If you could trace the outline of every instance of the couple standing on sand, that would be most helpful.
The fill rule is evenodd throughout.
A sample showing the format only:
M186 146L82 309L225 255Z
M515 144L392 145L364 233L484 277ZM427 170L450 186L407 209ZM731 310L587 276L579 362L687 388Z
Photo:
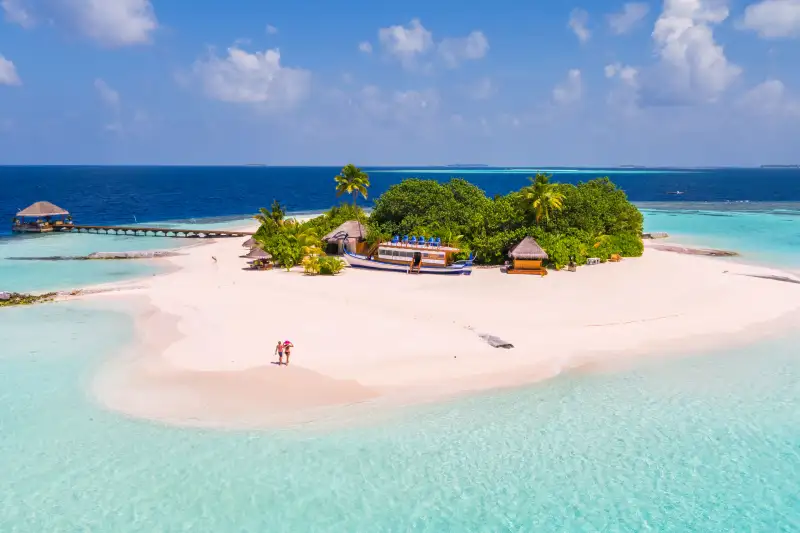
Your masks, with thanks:
M285 352L286 360L286 365L289 364L291 349L294 345L289 341L287 340L283 342L278 341L275 351L279 358L278 364L281 365L283 364L283 357Z

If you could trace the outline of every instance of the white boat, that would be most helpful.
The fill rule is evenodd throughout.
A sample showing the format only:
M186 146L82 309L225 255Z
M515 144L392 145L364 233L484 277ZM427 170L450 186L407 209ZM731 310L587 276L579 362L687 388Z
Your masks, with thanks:
M344 255L350 267L409 273L424 273L446 275L470 275L472 268L472 259L461 261L452 261L453 255L461 250L455 248L429 244L417 245L394 241L380 244L372 257L355 254L344 248Z

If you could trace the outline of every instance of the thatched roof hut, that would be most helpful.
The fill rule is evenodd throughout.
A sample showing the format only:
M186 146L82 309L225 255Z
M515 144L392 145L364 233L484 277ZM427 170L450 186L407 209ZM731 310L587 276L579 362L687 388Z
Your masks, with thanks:
M22 210L17 213L17 217L36 217L59 216L65 216L69 215L69 212L49 202L43 201L39 201Z
M509 255L512 259L529 260L544 260L548 259L548 255L534 239L528 236L510 249Z
M366 238L366 229L363 224L355 220L351 220L345 222L324 236L322 240L326 242L334 242L343 240L345 234L351 239L355 238L360 240Z
M242 246L246 248L252 248L256 246L256 242L254 238L250 236L250 238L243 242Z
M265 260L273 258L270 254L259 248L252 248L248 254L243 257L250 259L259 259Z

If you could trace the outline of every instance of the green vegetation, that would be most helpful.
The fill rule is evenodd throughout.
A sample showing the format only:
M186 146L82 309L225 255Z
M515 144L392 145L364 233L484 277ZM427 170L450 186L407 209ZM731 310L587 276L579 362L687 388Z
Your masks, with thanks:
M479 188L460 178L443 183L433 180L407 179L391 187L375 201L373 212L369 216L355 203L359 194L366 198L370 177L354 165L347 165L335 179L337 195L353 194L353 203L336 206L322 215L302 223L285 219L285 211L279 202L274 202L270 210L262 209L257 218L262 224L254 238L284 268L302 265L307 274L336 274L342 270L342 260L324 255L320 238L348 220L366 221L367 230L366 239L370 246L396 235L436 236L445 244L461 248L464 256L473 252L478 263L500 264L506 260L509 249L527 235L533 237L550 256L549 264L559 270L572 260L582 266L590 256L606 262L612 254L630 257L642 255L642 214L608 178L598 178L575 185L550 182L550 175L538 174L521 190L490 198Z
M337 197L343 194L351 194L353 197L353 206L355 206L359 195L363 196L365 200L368 195L368 189L370 185L369 175L353 164L348 164L342 170L340 174L335 177Z
M549 182L550 176L538 173L527 187L489 199L481 189L457 177L443 184L432 180L409 179L392 187L375 201L375 206L369 221L369 228L374 232L401 235L438 236L466 251L475 253L477 263L499 264L506 260L509 249L526 236L532 236L549 255L551 265L558 269L568 264L571 257L577 264L585 264L587 257L596 257L605 262L614 252L623 256L640 256L644 250L641 240L643 217L636 207L628 201L626 195L607 178L600 178L576 185Z
M7 299L0 299L0 307L6 307L24 305L30 305L43 302L52 301L58 294L54 292L37 295L15 293L10 293L10 297Z

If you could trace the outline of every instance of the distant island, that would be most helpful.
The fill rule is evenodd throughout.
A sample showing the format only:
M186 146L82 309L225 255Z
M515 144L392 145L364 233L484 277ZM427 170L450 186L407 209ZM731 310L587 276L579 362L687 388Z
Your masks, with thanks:
M800 168L800 164L764 164L766 165L761 165L761 168Z
M619 165L618 168L623 168L642 169L647 168L646 166L640 165Z
M489 165L485 164L449 164L451 165L446 165L447 167L464 168L485 167L489 167Z

